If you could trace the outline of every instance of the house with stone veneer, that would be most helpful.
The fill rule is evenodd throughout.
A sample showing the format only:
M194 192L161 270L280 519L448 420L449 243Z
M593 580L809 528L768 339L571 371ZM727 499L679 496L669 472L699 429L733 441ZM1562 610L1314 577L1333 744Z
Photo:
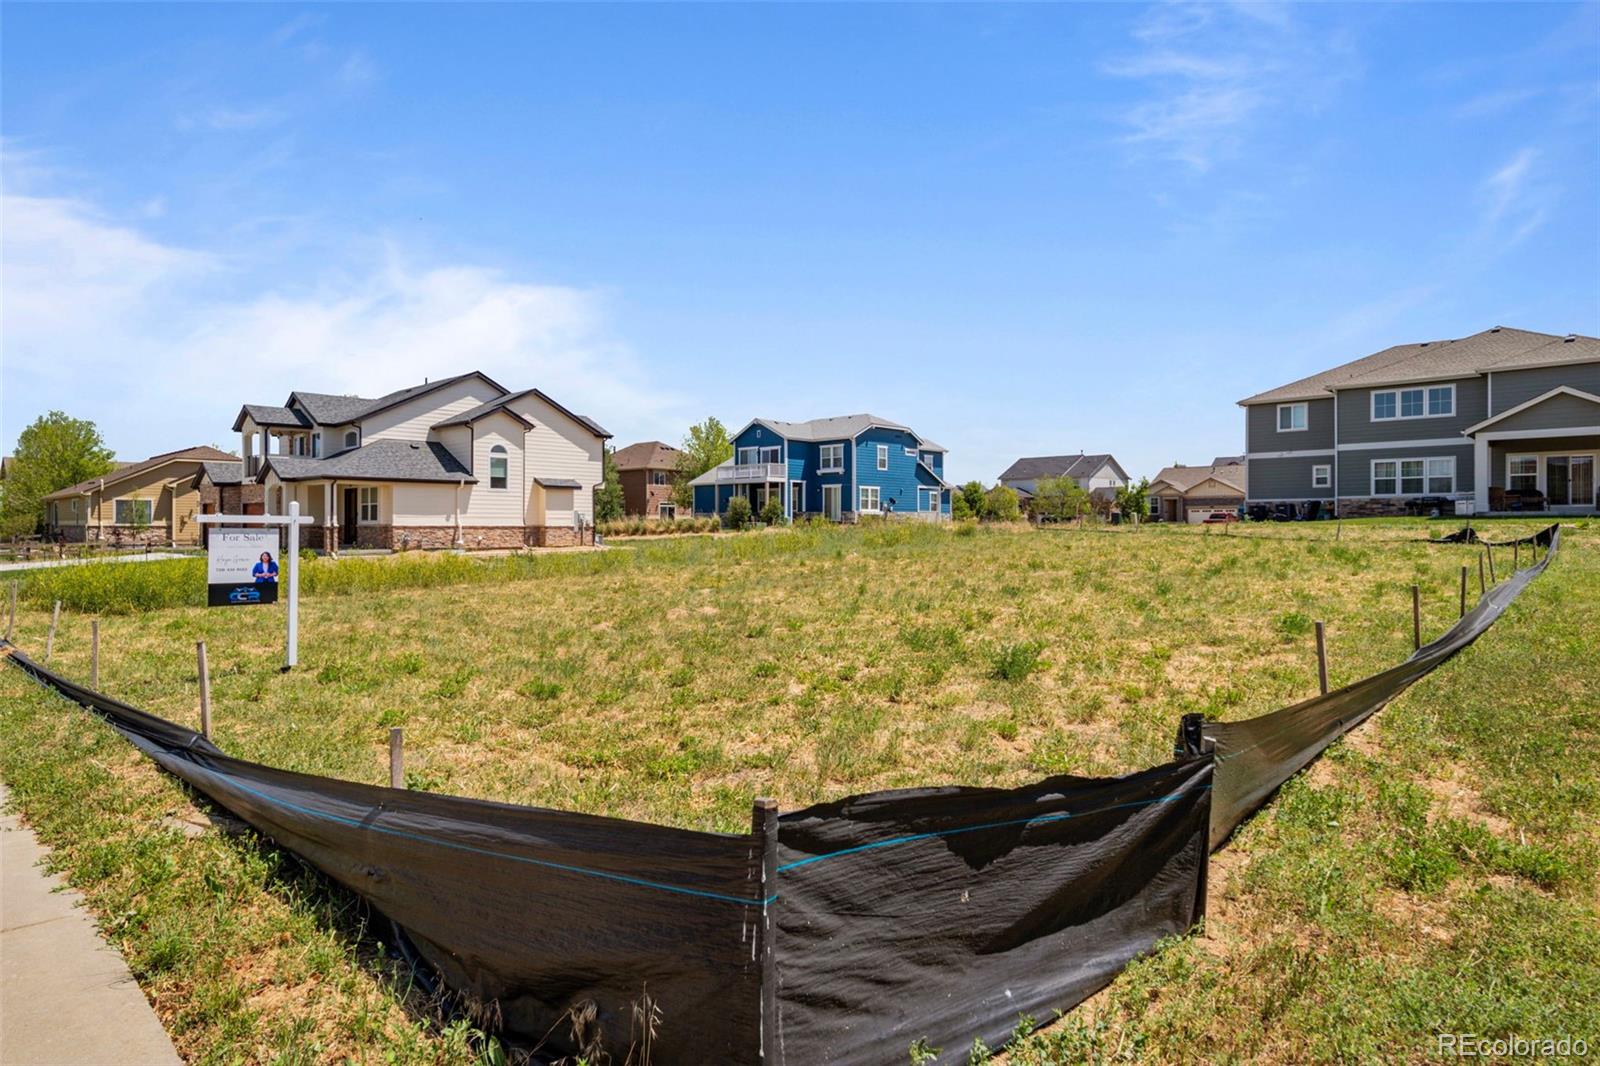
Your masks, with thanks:
M1239 401L1245 413L1249 504L1287 504L1303 509L1311 502L1342 516L1454 510L1458 501L1477 512L1532 511L1591 514L1600 504L1596 474L1600 456L1600 339L1576 334L1561 336L1497 326L1468 337L1398 345Z
M593 544L593 490L602 480L602 449L610 434L589 417L573 412L536 387L513 392L476 370L399 390L374 398L295 391L281 406L245 404L233 424L241 436L244 478L261 486L267 513L283 514L292 500L314 521L301 535L314 549L506 549Z
M47 536L74 543L192 545L201 543L201 527L194 517L202 511L202 498L195 479L207 466L221 470L240 467L237 457L213 447L199 446L159 454L139 462L119 463L109 473L45 495Z

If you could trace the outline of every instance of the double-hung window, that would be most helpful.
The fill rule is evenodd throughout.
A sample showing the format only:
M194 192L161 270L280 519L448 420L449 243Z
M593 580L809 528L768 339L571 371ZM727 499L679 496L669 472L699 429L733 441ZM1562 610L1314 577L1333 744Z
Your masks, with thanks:
M877 513L881 510L880 503L880 490L878 486L859 486L859 510L864 513Z
M1303 402L1277 405L1277 427L1279 432L1303 431L1307 429L1307 419L1308 405Z
M1537 456L1510 456L1508 460L1507 477L1507 488L1512 490L1527 491L1537 490L1539 460Z
M1398 463L1393 460L1379 460L1372 463L1372 491L1374 495L1380 496L1397 494L1398 482Z
M819 473L839 473L843 471L843 463L844 445L840 443L822 444L819 449Z
M504 446L496 444L490 450L489 456L490 478L490 488L495 489L505 489L508 485L508 452Z
M876 450L876 462L877 470L886 472L889 468L889 462L890 446L886 444L878 444Z
M1427 484L1427 492L1431 494L1453 494L1455 490L1455 460L1452 456L1442 458L1432 458L1425 460Z
M1371 417L1373 421L1435 417L1448 417L1454 415L1455 385L1445 385L1384 390L1375 390L1371 395Z
M1327 488L1331 486L1331 464L1317 464L1312 466L1312 488Z
M782 450L781 446L771 446L760 449L760 456L759 461L763 463L772 464L780 463L782 460Z
M759 462L759 458L760 449L752 447L738 448L737 464L742 466L745 465L753 465Z
M364 523L376 523L379 519L379 489L373 486L360 488L358 496L358 521Z

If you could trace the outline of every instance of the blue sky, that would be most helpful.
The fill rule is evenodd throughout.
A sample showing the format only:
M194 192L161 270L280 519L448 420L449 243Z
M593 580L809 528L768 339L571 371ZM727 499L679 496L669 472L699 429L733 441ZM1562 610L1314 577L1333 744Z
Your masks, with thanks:
M991 480L1018 454L1111 450L1134 475L1242 449L1240 397L1395 343L1469 334L1497 323L1556 333L1600 333L1600 5L603 6L4 6L0 60L4 272L0 436L8 449L27 420L53 406L96 421L124 458L197 443L237 444L228 429L241 402L281 402L291 388L369 394L475 367L514 387L537 385L631 440L676 439L697 419L804 418L866 410L907 423L950 448L951 474Z

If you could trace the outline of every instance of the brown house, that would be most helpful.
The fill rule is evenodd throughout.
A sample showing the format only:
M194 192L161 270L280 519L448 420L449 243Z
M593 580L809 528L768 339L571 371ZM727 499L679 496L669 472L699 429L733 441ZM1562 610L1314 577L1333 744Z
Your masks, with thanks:
M104 475L44 496L49 533L70 542L191 545L200 544L200 524L194 519L201 509L202 495L197 479L207 465L240 465L237 456L204 445L161 454L141 462L126 464Z
M1150 483L1148 491L1151 517L1159 521L1197 523L1218 512L1235 512L1245 501L1247 486L1247 469L1242 456L1218 456L1210 465L1185 466L1180 464L1163 469Z
M677 517L672 496L679 450L659 441L647 441L630 445L615 452L614 459L623 491L625 514L655 518Z

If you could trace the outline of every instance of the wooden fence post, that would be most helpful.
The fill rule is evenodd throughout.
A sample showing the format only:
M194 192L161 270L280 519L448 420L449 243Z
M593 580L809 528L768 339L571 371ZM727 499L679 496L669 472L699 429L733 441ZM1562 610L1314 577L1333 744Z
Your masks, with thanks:
M1462 565L1460 575L1460 607L1459 616L1464 616L1466 610L1466 606L1468 582L1468 566Z
M1322 695L1326 695L1329 690L1325 638L1325 623L1318 620L1315 624L1315 640L1318 665L1319 687Z
M1484 554L1480 553L1478 570L1479 574L1480 592L1480 597L1484 595L1486 590L1484 563Z
M760 796L752 802L752 835L760 852L760 880L758 888L761 899L757 933L759 949L760 982L761 1054L763 1063L779 1062L777 1038L777 984L771 904L777 894L776 887L778 845L778 805L775 799Z
M401 789L405 788L404 779L403 728L399 727L390 727L389 739L390 788Z
M1513 542L1513 566L1512 575L1516 573L1520 565L1520 541Z
M202 737L209 742L211 738L211 710L210 687L206 644L204 640L196 642L200 697L200 720Z
M51 623L48 631L45 661L48 665L52 658L54 641L60 614L61 601L56 600L53 607Z
M1421 646L1420 605L1420 589L1418 584L1414 583L1411 587L1412 597L1413 635L1414 650L1419 650Z
M98 677L99 637L98 619L92 619L91 624L91 647L90 688L95 691L99 690Z

